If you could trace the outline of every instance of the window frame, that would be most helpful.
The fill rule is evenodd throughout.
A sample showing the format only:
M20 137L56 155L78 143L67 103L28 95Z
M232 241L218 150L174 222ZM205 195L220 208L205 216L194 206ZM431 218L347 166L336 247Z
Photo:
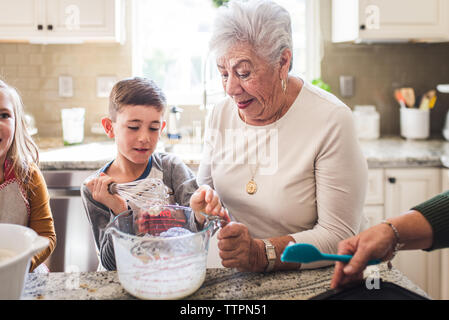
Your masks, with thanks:
M297 76L303 76L308 81L321 77L321 61L323 57L323 38L321 33L320 20L320 1L314 0L305 0L307 21L306 22L306 60L307 66L305 74L297 74ZM139 8L139 1L132 1L131 9L132 11L131 15L132 19L131 28L131 38L132 58L132 76L143 76L143 61L142 46L139 40L141 36L139 30L140 21ZM175 101L168 101L169 104L184 105L195 105L206 106L208 94L206 90L206 82L202 78L203 88L202 98L198 102L187 99L181 103L175 99L168 97L167 98ZM213 92L213 96L217 96L217 92ZM201 70L204 78L205 71Z

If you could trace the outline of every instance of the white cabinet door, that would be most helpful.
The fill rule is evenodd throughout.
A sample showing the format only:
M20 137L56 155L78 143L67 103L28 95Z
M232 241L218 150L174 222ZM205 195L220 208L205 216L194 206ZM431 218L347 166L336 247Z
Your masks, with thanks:
M366 0L360 0L359 14L360 20L360 37L366 39L402 39L406 38L415 39L449 39L449 29L448 12L449 8L447 0L428 0L424 1L420 0L378 0L374 1ZM375 15L378 15L378 28L369 28L371 20L374 22L376 18Z
M368 169L368 179L366 197L365 201L365 205L383 205L384 201L384 173L383 169Z
M385 214L386 218L397 216L408 211L414 206L431 198L439 193L441 188L441 180L440 169L428 168L430 169L389 169L385 170L386 187L385 191ZM433 298L438 299L440 296L440 251L426 252L421 250L401 251L393 261L393 265L406 275L407 277L424 290Z
M17 0L13 1L7 0L0 0L0 39L10 40L21 40L36 36L41 36L44 32L44 27L45 21L43 15L44 5L43 0Z
M449 1L445 0L393 0L333 0L333 10L333 42L350 41L405 41L415 39L419 40L438 41L449 41ZM345 29L341 26L346 24Z
M125 2L121 0L20 0L12 1L0 0L0 40L27 41L34 43L78 43L86 41L112 41L117 42L122 40L124 35L124 18Z
M78 37L85 40L91 38L109 40L114 40L117 32L120 32L120 18L119 14L121 1L111 0L47 0L46 12L47 20L47 24L46 29L51 28L51 32L48 32L48 36L52 38L69 38Z
M368 205L370 206L365 206L363 209L364 216L365 216L368 222L367 228L371 227L380 223L384 218L384 207L379 205L376 206L372 205Z

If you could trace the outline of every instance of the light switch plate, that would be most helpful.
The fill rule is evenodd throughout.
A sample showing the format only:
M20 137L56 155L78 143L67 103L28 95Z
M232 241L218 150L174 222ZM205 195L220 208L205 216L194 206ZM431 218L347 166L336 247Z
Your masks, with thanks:
M354 83L355 81L354 76L343 76L343 75L339 77L340 85L340 92L341 96L346 98L351 97L354 95Z
M108 98L112 88L116 82L116 77L112 76L101 76L97 77L97 97L102 98Z
M73 97L73 78L70 76L59 76L59 96L62 97Z

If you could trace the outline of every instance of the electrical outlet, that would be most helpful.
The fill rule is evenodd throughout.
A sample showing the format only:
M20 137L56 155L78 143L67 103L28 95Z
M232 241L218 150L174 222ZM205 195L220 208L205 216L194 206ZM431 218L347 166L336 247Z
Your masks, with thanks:
M101 77L97 77L97 97L104 98L108 98L112 88L116 82L116 77L112 76L99 76Z
M59 76L59 96L62 97L73 97L73 78L70 76Z
M354 83L355 81L354 76L340 76L339 80L340 84L340 92L341 96L346 98L351 97L354 95Z

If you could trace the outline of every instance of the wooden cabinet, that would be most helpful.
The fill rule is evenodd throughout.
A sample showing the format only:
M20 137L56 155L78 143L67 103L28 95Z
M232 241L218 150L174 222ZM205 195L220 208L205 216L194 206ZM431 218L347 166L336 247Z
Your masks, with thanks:
M428 168L426 169L385 169L385 214L386 218L397 216L408 211L414 206L440 193L441 187L441 173L439 168ZM401 251L393 261L393 265L406 275L407 277L424 290L433 298L440 299L441 282L440 251L428 252L420 250L413 250L411 251Z
M28 41L34 43L80 43L86 41L102 41L117 42L122 40L124 29L123 25L124 5L123 0L98 0L94 1L86 0L20 0L16 1L0 0L0 40L21 41Z
M445 0L393 0L332 0L332 37L334 42L356 41L357 42L380 42L425 41L433 42L449 41L449 2Z

